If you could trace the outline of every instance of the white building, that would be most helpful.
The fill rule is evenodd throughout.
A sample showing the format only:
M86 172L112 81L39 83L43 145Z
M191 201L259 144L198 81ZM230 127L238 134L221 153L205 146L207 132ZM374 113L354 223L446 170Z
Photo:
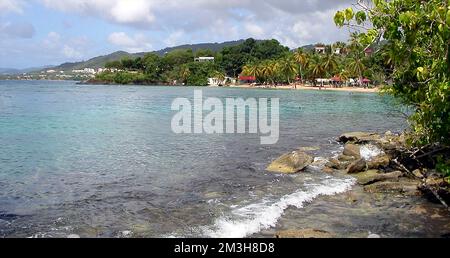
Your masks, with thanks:
M195 58L194 61L197 62L214 62L215 58L213 57L197 57L199 58Z

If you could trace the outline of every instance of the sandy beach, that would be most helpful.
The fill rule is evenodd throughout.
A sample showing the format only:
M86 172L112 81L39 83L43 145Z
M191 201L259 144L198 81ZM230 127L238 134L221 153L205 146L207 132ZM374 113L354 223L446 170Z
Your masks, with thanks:
M307 90L328 91L337 91L348 92L369 93L375 93L379 92L380 88L367 88L351 87L347 87L335 88L330 86L326 86L321 88L317 87L301 85L281 86L274 87L268 86L255 86L246 84L244 85L233 85L228 87L235 88L240 88L259 89L263 89L265 88L269 89L290 90Z

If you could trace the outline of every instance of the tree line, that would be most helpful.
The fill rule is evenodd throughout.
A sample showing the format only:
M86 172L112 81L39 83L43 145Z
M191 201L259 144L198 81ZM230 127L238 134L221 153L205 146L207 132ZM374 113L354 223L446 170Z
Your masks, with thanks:
M338 77L343 81L353 78L357 79L368 78L377 84L382 84L386 77L386 71L388 64L379 59L365 55L363 45L358 42L355 35L349 43L338 42L331 45L324 45L326 53L317 53L313 47L291 50L274 39L258 41L251 38L238 45L227 47L218 52L205 49L194 52L189 49L176 50L161 56L151 53L146 54L143 58L130 59L108 62L105 67L111 70L97 75L96 80L121 84L171 84L203 86L208 85L208 78L212 77L224 81L227 77L236 79L241 75L255 77L256 82L264 84L289 84L296 80L307 81L315 84L317 78L325 78ZM194 62L195 58L206 56L215 58L214 62ZM335 53L336 49L339 49L339 53Z

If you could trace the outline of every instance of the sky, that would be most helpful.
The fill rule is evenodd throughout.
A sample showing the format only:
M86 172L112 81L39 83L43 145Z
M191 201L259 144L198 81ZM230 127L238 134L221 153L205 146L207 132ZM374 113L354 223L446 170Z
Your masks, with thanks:
M337 41L347 41L348 32L335 26L333 20L334 13L338 10L350 6L355 0L172 0L0 0L0 68L21 68L37 67L86 60L96 56L108 54L120 50L131 52L151 51L182 44L211 43L250 38L263 39L277 39L283 44L291 48L317 43L331 43Z

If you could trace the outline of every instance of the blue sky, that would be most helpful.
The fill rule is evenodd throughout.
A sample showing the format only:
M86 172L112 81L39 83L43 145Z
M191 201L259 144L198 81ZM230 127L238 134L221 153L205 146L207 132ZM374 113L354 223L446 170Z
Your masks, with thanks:
M63 0L0 0L0 68L24 68L59 64L65 62L79 61L120 50L135 52L158 50L165 47L188 43L221 42L252 37L260 39L274 38L291 48L318 42L328 43L347 39L349 33L345 30L340 30L334 26L332 18L335 11L350 6L352 0L236 0Z

